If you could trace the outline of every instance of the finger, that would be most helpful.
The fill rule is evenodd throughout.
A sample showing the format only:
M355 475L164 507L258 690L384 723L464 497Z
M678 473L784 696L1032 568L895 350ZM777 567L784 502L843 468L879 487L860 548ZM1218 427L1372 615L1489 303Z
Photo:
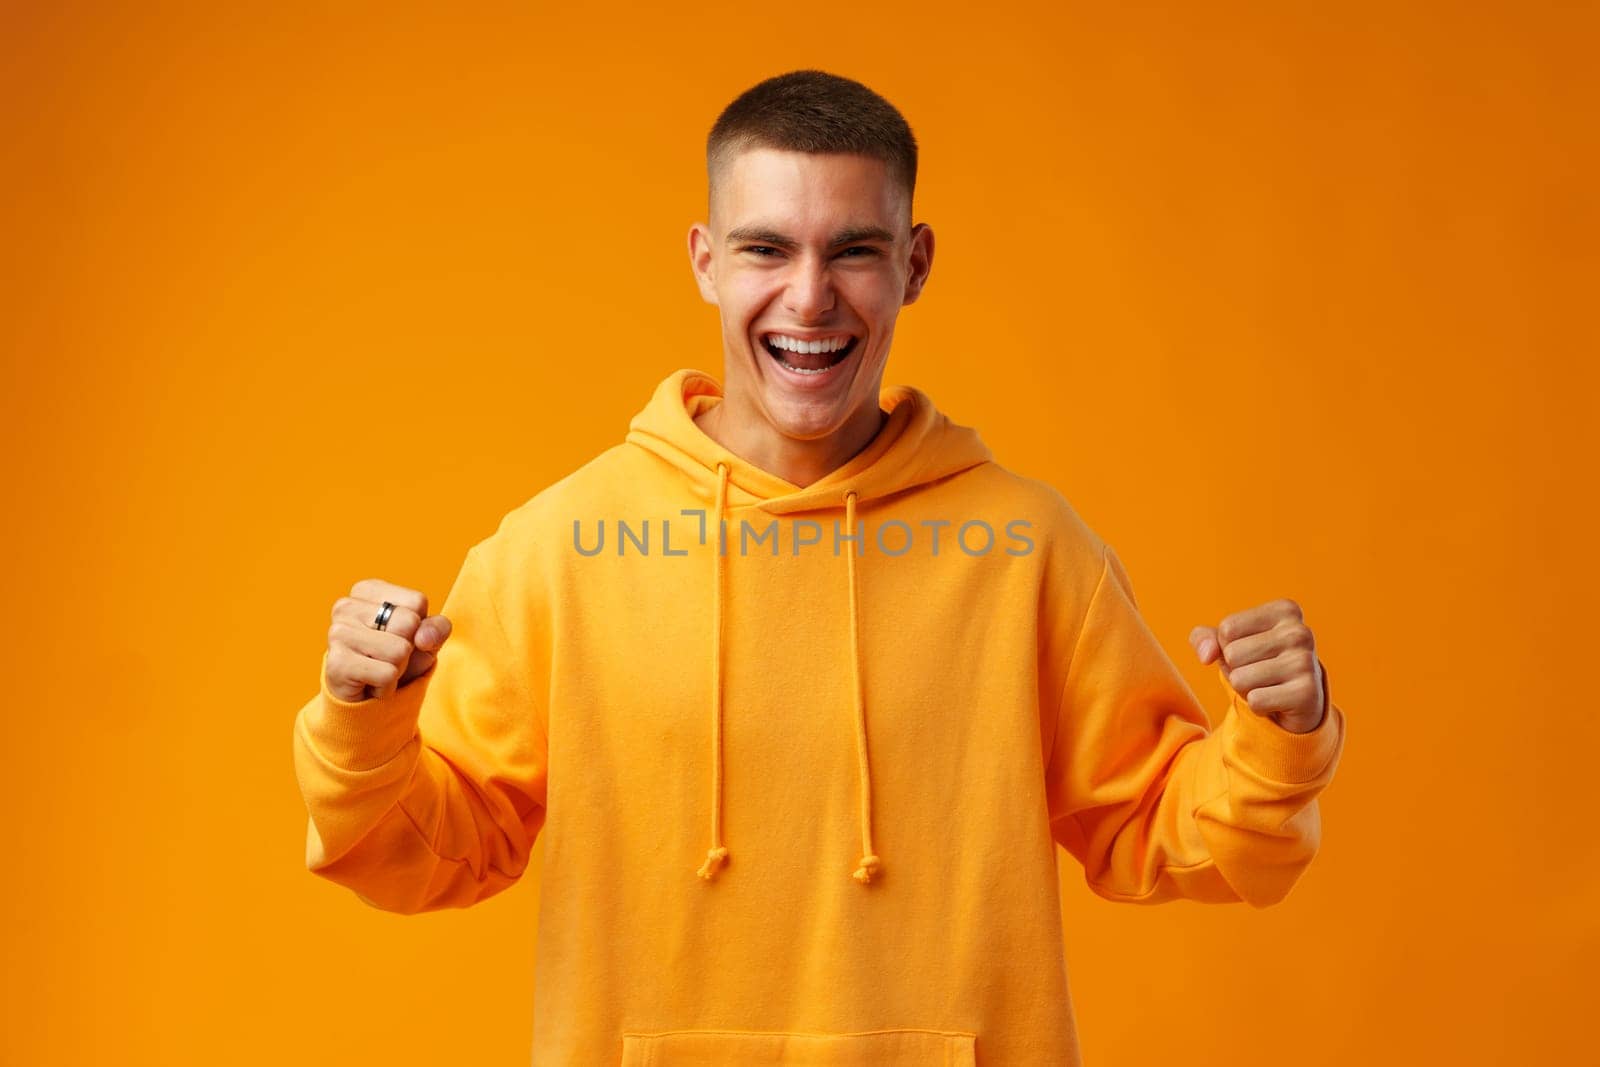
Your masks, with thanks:
M357 701L366 699L392 685L400 676L400 668L392 662L367 656L341 645L331 646L328 655L328 672L330 676L359 683L364 686L364 691Z
M422 620L412 641L418 649L436 653L452 633L452 625L449 619L442 615L434 615Z
M415 646L400 682L401 686L407 684L412 680L428 672L435 664L438 652L452 631L452 625L447 617L437 614L424 620L418 630Z
M1245 637L1269 630L1281 620L1286 619L1300 621L1303 617L1298 604L1286 598L1282 598L1229 615L1222 620L1218 628L1219 635L1224 645Z
M1234 640L1228 643L1223 652L1223 660L1234 669L1271 659L1290 649L1314 649L1314 639L1309 628L1302 623L1284 619L1267 631Z
M383 604L350 597L342 597L334 604L333 619L378 632L400 635L409 643L413 643L422 620L418 614L410 609L396 604L382 631L377 630L375 623Z
M1303 679L1314 690L1317 678L1316 656L1307 650L1295 648L1286 650L1269 659L1259 661L1240 667L1224 667L1224 672L1230 686L1247 701L1253 710L1287 710L1281 707L1264 709L1255 697L1264 691L1279 690L1287 686L1298 686Z
M420 619L428 614L428 604L426 596L421 591L398 585L379 579L364 579L357 582L351 589L350 596L359 600L365 600L381 606L382 602L387 601L411 611Z
M1261 714L1289 712L1302 712L1319 707L1317 683L1313 676L1298 676L1286 681L1271 685L1254 687L1247 692L1238 690L1246 699L1246 703L1252 711Z
M355 623L346 618L338 618L329 626L329 651L342 648L356 654L389 663L398 668L403 667L413 648L411 641L403 635L375 629Z
M1207 664L1211 663L1221 649L1216 628L1208 626L1196 626L1191 632L1189 636L1190 643L1195 649L1202 663Z
M428 672L434 665L437 658L435 653L430 652L419 649L413 649L402 675L398 685L405 685L414 679Z

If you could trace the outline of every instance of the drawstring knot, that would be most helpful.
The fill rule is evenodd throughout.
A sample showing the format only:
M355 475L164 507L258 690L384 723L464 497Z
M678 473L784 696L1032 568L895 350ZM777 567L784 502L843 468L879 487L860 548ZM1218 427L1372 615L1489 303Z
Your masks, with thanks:
M698 874L702 879L711 880L722 866L726 864L729 851L726 847L718 846L709 850L707 859L698 870Z

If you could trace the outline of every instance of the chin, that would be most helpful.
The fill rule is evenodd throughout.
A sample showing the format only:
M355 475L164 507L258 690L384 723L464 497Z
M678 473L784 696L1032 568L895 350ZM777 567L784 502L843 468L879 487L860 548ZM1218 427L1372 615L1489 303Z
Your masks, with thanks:
M770 422L784 436L798 440L815 440L827 437L840 431L847 420L850 410L843 398L832 400L819 399L806 401L774 393L779 391L768 390L765 404Z

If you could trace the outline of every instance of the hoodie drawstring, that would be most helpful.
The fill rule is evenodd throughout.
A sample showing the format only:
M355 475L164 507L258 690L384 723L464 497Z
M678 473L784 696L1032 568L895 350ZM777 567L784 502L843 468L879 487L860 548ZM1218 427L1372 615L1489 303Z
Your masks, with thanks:
M856 542L852 541L846 552L849 593L852 678L852 692L855 708L861 815L862 857L852 876L863 885L868 884L881 866L879 857L873 853L871 841L871 789L860 666L858 623L858 599L856 569ZM856 491L846 493L846 525L851 536L856 536L855 509Z
M721 535L728 480L728 464L719 462L713 539L714 578L712 628L712 688L713 780L711 810L711 845L707 858L697 873L703 879L710 880L727 860L730 852L721 842L722 758L722 676L721 668L723 628L722 609L724 582L724 566L721 548Z
M711 880L728 861L729 851L721 841L722 773L722 678L723 608L725 573L722 550L722 535L729 471L727 463L719 463L715 516L712 665L712 690L713 778L711 816L711 845L706 859L697 872L702 879ZM846 554L850 622L852 695L854 704L860 793L862 856L852 877L865 886L881 868L880 857L873 852L871 840L871 787L860 663L859 611L854 541ZM853 489L845 494L846 523L852 536L856 534L855 513L857 494Z

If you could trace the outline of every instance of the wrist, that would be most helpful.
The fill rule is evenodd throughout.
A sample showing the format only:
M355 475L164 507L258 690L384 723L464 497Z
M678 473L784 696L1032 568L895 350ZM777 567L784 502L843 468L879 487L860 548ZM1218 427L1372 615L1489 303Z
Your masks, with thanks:
M1325 720L1327 714L1325 706L1319 713L1315 721L1309 722L1303 718L1296 718L1275 714L1269 717L1276 725L1288 732L1296 734L1303 734L1312 732L1321 726Z

